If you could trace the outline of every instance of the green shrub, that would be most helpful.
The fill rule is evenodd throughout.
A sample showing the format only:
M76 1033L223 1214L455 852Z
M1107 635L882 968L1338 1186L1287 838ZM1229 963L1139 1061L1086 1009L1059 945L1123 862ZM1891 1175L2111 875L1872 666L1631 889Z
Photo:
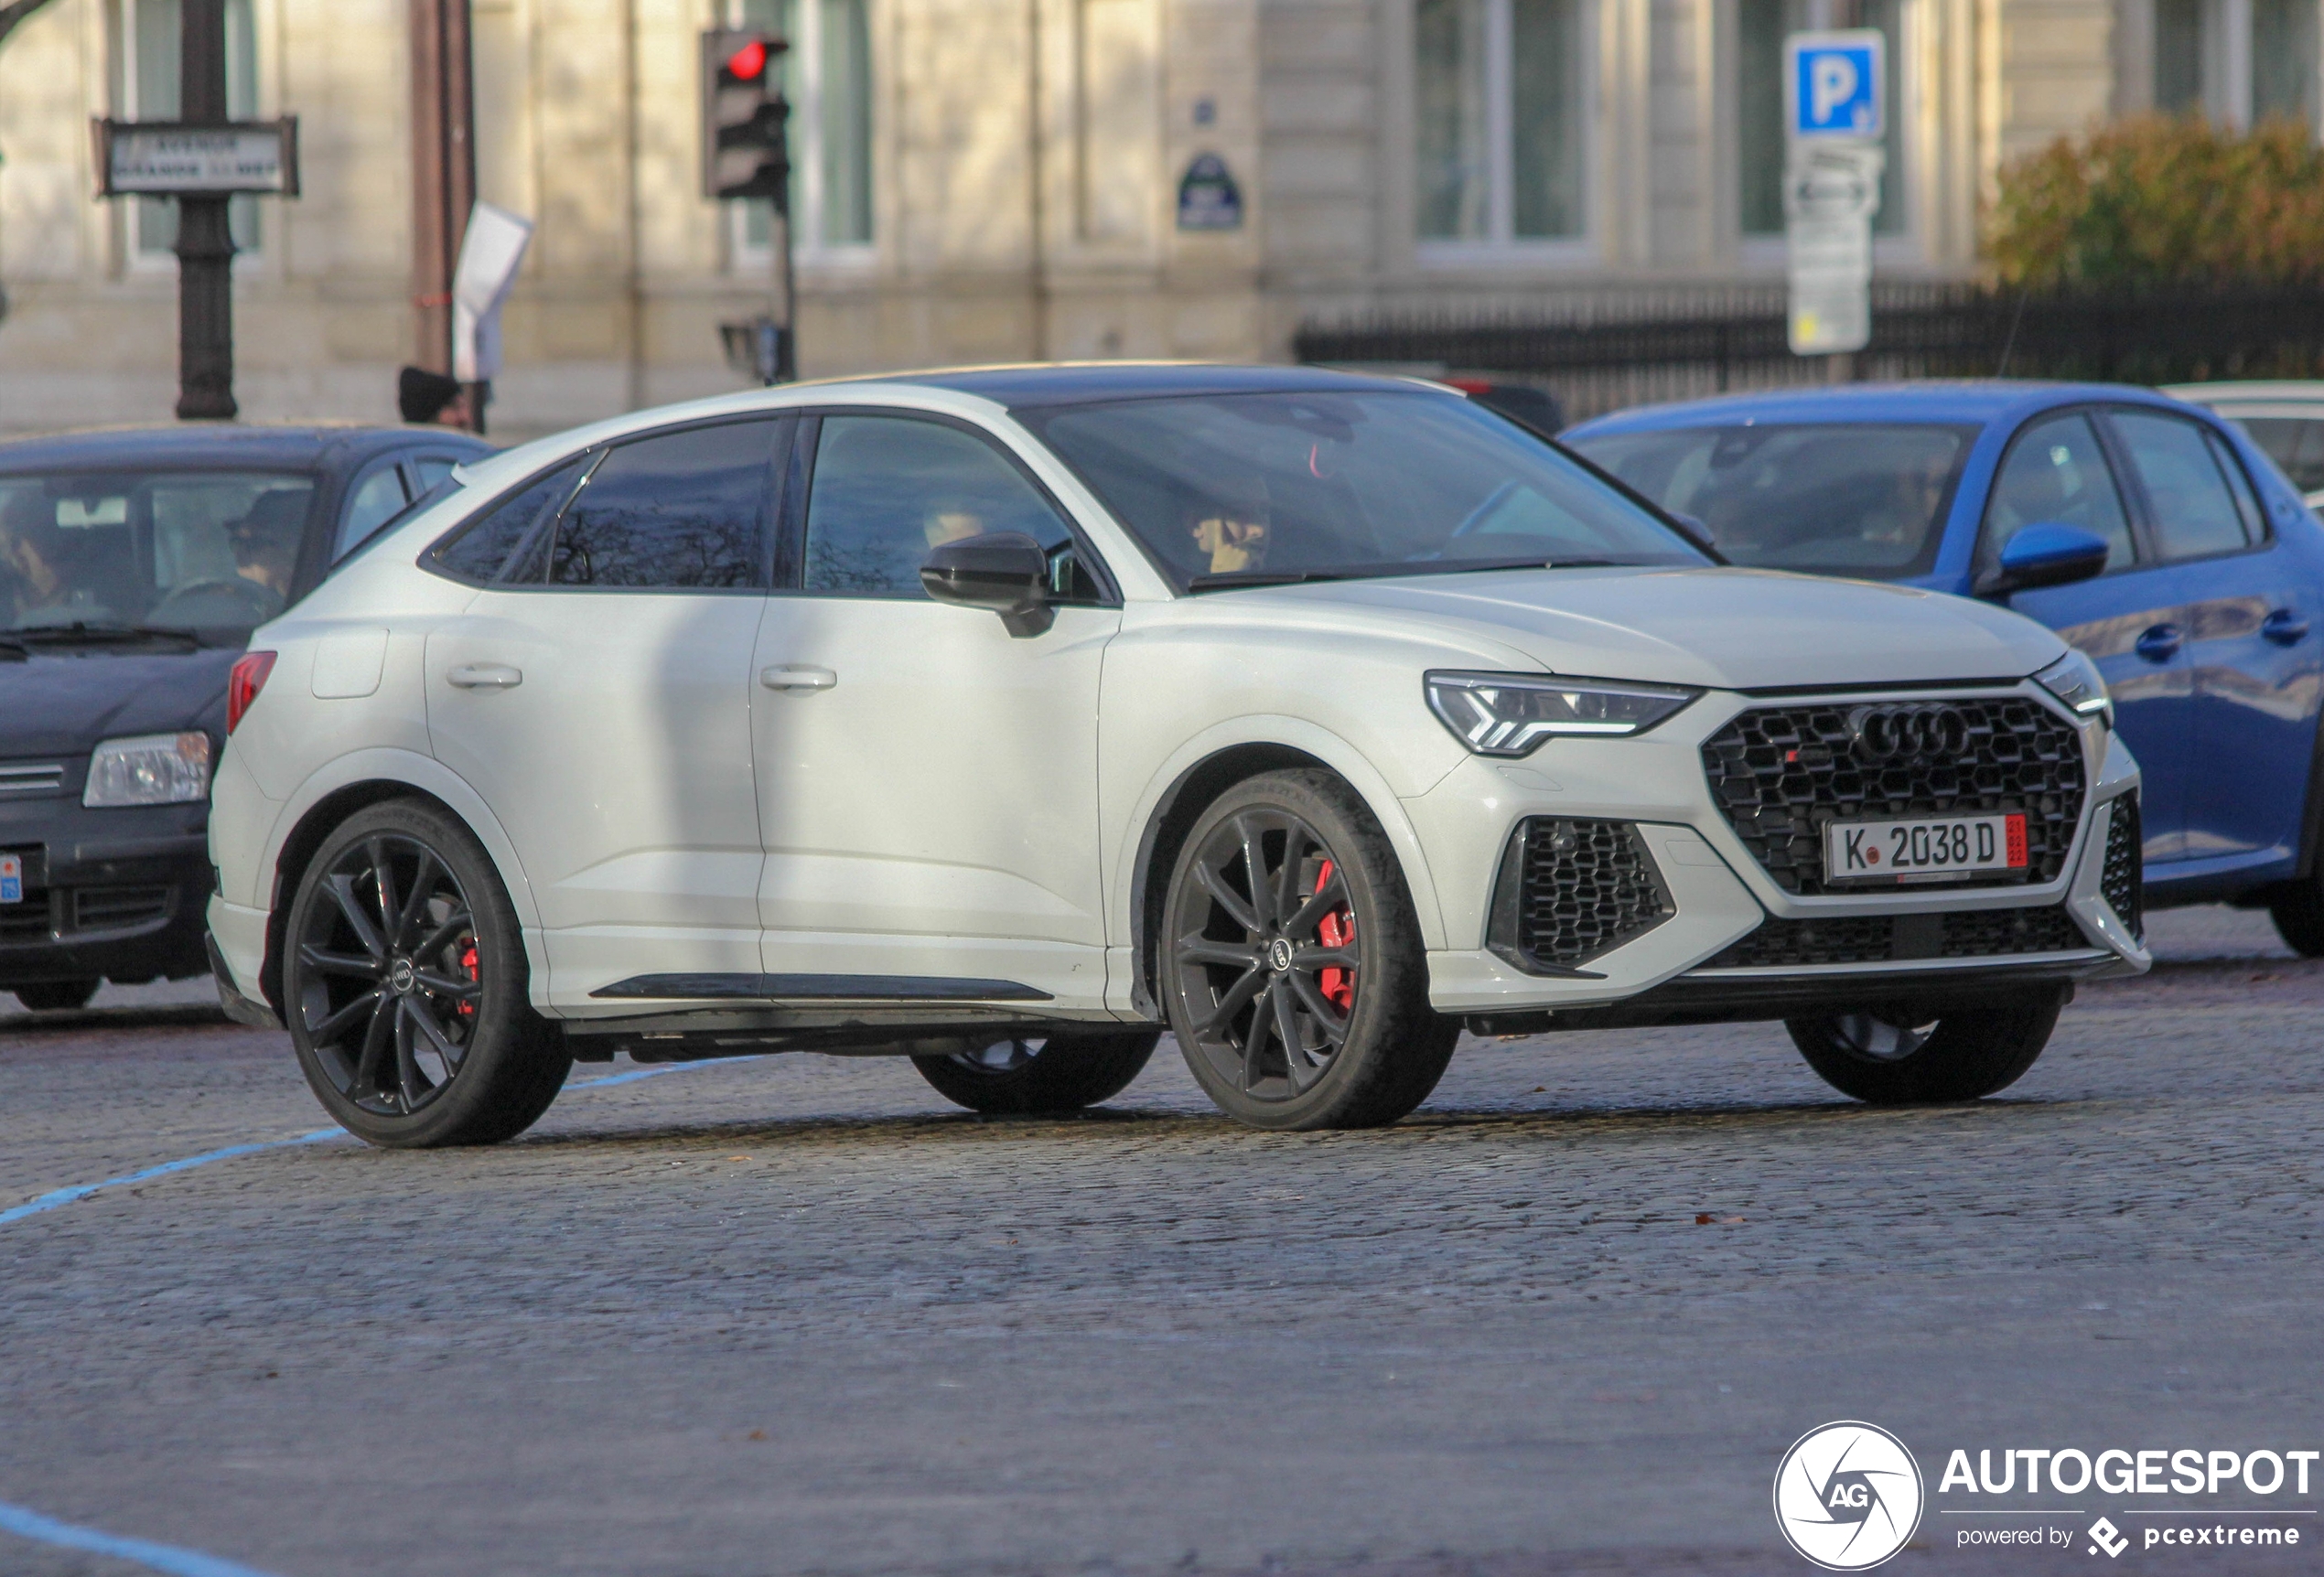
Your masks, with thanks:
M1988 217L1985 250L2002 284L2048 290L2139 291L2190 283L2286 284L2324 281L2324 157L2306 127L2290 121L2272 121L2251 132L2234 133L2192 118L2146 116L2115 123L2012 161L2000 171L1998 198Z

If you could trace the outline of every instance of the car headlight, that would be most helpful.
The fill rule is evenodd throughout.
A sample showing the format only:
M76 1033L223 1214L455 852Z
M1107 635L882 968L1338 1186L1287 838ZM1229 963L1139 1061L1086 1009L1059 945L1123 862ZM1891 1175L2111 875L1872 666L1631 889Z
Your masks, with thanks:
M1626 736L1643 733L1690 703L1702 692L1693 689L1595 680L1571 680L1550 676L1431 670L1425 678L1428 703L1436 714L1473 753L1496 756L1522 756L1547 738L1563 735Z
M210 784L211 747L208 735L198 730L176 734L135 736L103 741L92 752L83 799L84 807L107 808L198 802L206 799Z
M2080 650L2070 649L2064 657L2034 676L2035 681L2082 718L2098 720L2111 726L2114 721L2114 709L2103 676L2095 663Z

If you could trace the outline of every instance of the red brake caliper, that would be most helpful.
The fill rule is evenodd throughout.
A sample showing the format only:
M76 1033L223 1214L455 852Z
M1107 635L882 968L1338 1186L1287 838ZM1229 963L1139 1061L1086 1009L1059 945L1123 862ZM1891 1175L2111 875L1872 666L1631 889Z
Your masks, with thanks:
M1328 913L1318 923L1318 937L1325 947L1340 949L1352 944L1355 922L1348 906L1343 903ZM1354 971L1339 967L1328 967L1318 971L1318 987L1322 994L1343 1013L1350 1011L1354 986ZM1328 857L1320 864L1315 887L1318 892L1330 881L1335 866Z
M471 938L464 944L460 962L469 981L473 982L479 980L478 948ZM462 1000L457 1005L457 1012L463 1018L473 1018L476 1010L474 998Z

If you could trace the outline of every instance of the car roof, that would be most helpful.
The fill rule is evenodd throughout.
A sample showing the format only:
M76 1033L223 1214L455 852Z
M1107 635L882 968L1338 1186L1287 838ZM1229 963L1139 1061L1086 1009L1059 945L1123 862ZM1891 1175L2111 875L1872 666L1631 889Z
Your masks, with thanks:
M1411 392L1436 387L1415 379L1348 372L1304 366L1112 361L988 367L890 374L846 381L851 383L903 383L941 389L979 396L1012 411L1135 399L1262 392Z
M492 452L492 446L466 434L445 428L367 426L200 424L185 426L88 431L0 442L0 474L63 470L153 469L216 470L267 469L318 470L337 461L358 463L379 453L436 440L454 451L479 456Z
M2171 405L2179 403L2151 389L2121 384L1985 380L1851 384L1728 395L1628 410L1592 419L1568 431L1563 437L1758 422L1779 423L1901 421L1985 424L2016 419L2050 406L2097 401Z

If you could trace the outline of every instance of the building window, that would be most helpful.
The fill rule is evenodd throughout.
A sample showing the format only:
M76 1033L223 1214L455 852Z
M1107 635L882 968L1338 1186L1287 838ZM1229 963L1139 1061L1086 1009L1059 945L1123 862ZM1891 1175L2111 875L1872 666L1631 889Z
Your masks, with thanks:
M867 246L873 240L871 86L868 0L731 0L732 24L766 29L788 38L791 47L780 59L784 91L792 108L789 126L793 216L800 250L807 253ZM741 251L762 258L771 246L773 228L769 204L738 203Z
M2311 127L2317 123L2319 59L2318 0L2153 0L2153 104L2163 113L2205 114L2232 125L2251 125L2273 118L2291 118Z
M120 0L122 54L118 100L127 118L141 121L176 121L181 113L181 69L182 22L179 0ZM229 115L235 120L255 119L257 114L255 33L252 0L225 0ZM128 205L131 251L138 261L158 260L174 252L178 216L174 200L142 197ZM255 251L261 240L259 207L255 197L242 195L230 203L231 231L236 246L245 252Z
M1587 229L1585 22L1581 0L1415 0L1416 233L1423 241L1501 242L1565 240L1581 237Z
M1907 227L1902 195L1904 50L1900 25L1904 0L1738 0L1737 94L1740 229L1746 236L1780 236L1785 230L1782 188L1786 147L1782 69L1785 38L1792 32L1839 27L1877 28L1885 39L1885 165L1881 186L1881 206L1873 224L1876 235L1900 235Z

